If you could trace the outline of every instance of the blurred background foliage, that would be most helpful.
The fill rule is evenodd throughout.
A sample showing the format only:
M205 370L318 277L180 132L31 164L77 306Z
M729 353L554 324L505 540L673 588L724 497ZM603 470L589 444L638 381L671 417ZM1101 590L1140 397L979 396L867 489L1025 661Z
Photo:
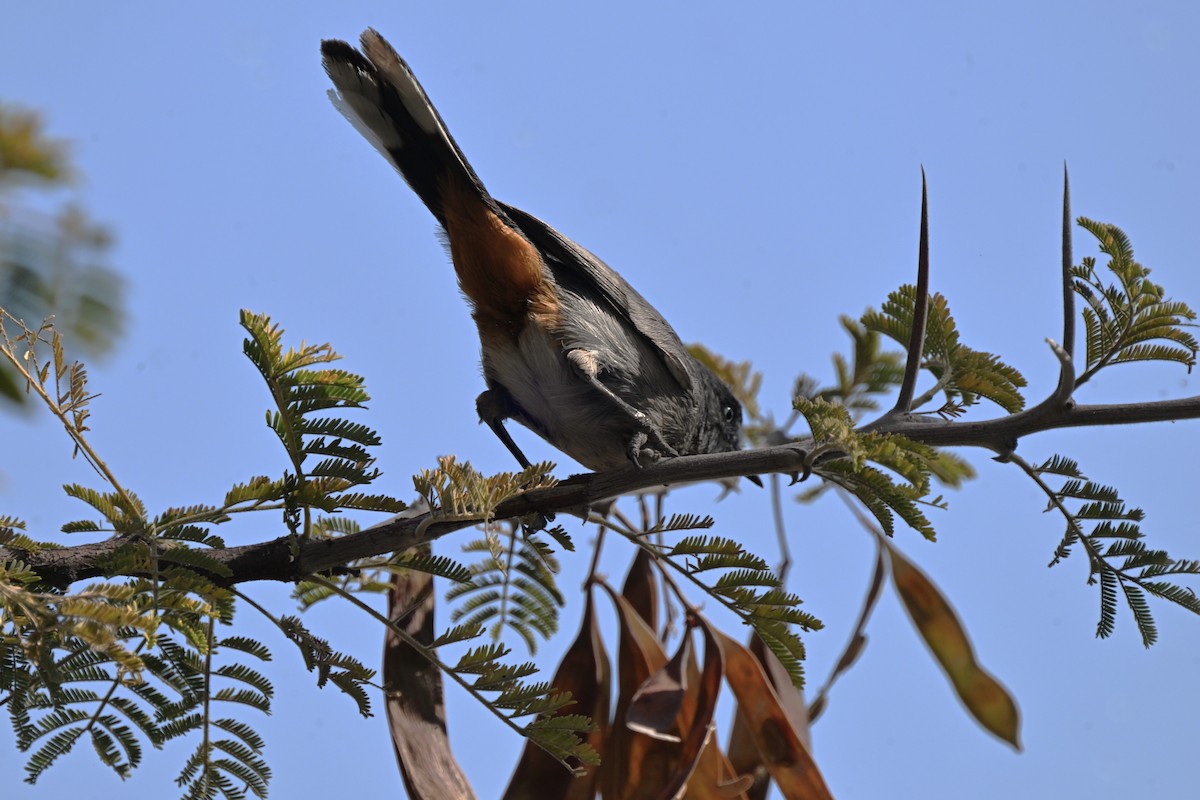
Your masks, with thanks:
M74 180L67 143L47 136L41 117L35 112L0 103L0 307L34 329L50 315L71 349L67 358L101 359L113 350L125 326L125 288L122 277L108 264L114 238L106 227L91 220L72 196ZM0 366L0 408L12 410L23 403L24 389L11 370Z

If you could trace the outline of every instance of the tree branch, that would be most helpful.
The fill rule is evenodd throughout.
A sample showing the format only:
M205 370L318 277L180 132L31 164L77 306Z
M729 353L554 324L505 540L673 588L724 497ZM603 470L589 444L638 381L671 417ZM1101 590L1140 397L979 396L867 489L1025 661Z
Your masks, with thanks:
M974 446L989 449L1003 458L1014 451L1020 438L1042 431L1061 428L1158 422L1200 418L1200 396L1172 400L1130 403L1056 406L1045 403L1020 413L989 420L952 422L935 417L919 415L888 419L884 424L869 428L874 431L899 434L932 446Z
M810 441L804 439L767 448L666 459L642 469L632 467L573 476L553 487L531 490L503 501L495 510L495 519L554 513L584 514L588 507L607 499L668 484L674 485L732 477L776 473L789 474L802 471ZM1140 403L1061 406L1042 405L1018 414L983 421L950 421L922 415L888 415L867 427L876 432L898 434L937 447L968 446L989 449L1004 458L1013 452L1020 438L1040 431L1070 427L1157 422L1200 418L1200 396ZM248 545L206 550L207 554L230 569L230 577L209 576L225 585L264 580L291 582L310 574L325 572L363 558L389 553L426 543L473 524L470 520L439 520L426 514L407 518L393 518L358 533L331 539L302 541L294 558L288 536ZM101 542L34 552L0 546L0 560L21 560L40 575L46 583L63 589L78 581L105 576L104 557L126 542L122 537Z

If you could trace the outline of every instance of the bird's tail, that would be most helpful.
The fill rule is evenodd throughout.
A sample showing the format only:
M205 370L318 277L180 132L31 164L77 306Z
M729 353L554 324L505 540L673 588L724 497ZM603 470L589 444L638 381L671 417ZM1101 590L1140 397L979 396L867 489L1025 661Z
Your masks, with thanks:
M369 29L360 36L361 52L340 39L322 42L323 64L336 89L330 93L335 106L396 168L445 229L460 284L475 307L477 319L503 327L526 313L531 299L546 299L544 267L539 253L485 189L407 64L377 31Z
M322 41L323 64L336 89L329 92L335 106L397 169L419 197L442 224L446 222L446 193L451 183L456 190L476 193L489 205L495 204L447 129L443 121L408 65L382 36L370 28L361 35L361 52L342 40Z

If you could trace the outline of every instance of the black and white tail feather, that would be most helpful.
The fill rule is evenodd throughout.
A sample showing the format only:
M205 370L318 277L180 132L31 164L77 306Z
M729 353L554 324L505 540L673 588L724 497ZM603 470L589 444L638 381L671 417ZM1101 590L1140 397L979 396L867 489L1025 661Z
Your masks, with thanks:
M409 66L380 34L369 28L361 36L362 53L340 39L322 41L323 65L336 88L328 91L332 103L362 135L394 165L417 195L444 226L445 222L440 188L448 170L453 170L493 208L500 211L463 154Z

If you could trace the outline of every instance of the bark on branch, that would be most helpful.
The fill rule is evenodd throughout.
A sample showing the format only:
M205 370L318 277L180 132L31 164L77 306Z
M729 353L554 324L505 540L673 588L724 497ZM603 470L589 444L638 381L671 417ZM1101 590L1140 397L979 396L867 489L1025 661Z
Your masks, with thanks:
M529 514L576 513L607 499L667 484L680 484L751 475L804 472L808 440L799 441L755 450L667 459L644 469L629 468L573 476L554 487L529 491L505 501L496 510L496 519L519 517ZM949 421L934 417L891 412L866 427L876 432L899 434L936 447L968 446L989 449L1002 458L1013 452L1022 437L1045 430L1070 427L1155 422L1200 418L1200 396L1142 403L1084 405L1044 403L1024 412L984 421ZM360 559L386 554L431 541L475 523L468 521L429 520L427 514L412 518L390 520L358 533L327 540L303 541L295 558L286 535L265 542L205 551L231 570L231 577L215 579L223 585L265 580L291 582L310 574L329 571ZM0 559L22 560L51 585L65 588L76 582L106 575L99 565L123 540L112 540L32 553L0 546Z

